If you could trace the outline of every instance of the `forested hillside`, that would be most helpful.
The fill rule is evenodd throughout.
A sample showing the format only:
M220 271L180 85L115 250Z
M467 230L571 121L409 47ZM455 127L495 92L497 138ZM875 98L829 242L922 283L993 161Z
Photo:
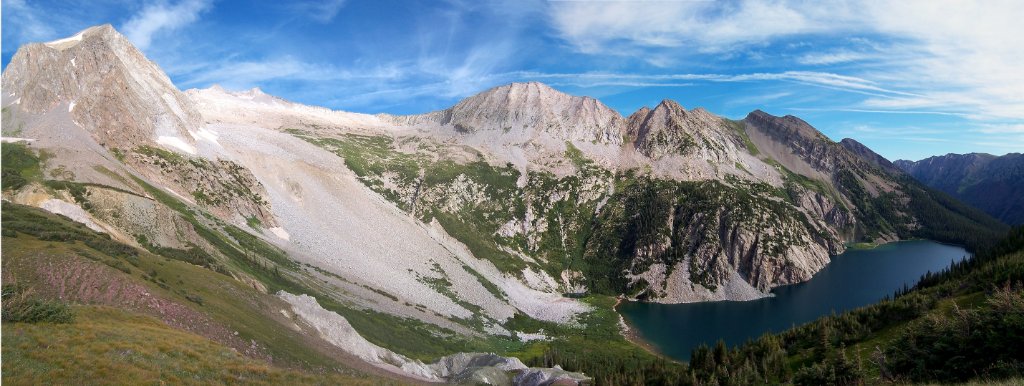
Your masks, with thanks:
M974 258L954 265L949 270L924 276L918 285L876 304L838 315L829 316L778 334L768 334L733 349L720 343L713 347L702 346L694 349L689 365L666 361L644 361L636 357L618 357L575 346L552 348L536 359L537 364L560 364L567 369L584 371L595 376L598 384L685 384L708 385L785 384L806 385L884 383L953 383L976 381L1020 380L1024 373L1024 228L1016 228L998 244L976 254Z

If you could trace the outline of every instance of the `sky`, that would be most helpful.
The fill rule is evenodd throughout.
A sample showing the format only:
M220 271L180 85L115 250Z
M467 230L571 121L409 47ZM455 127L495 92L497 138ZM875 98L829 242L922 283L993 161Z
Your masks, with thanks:
M888 158L916 160L946 153L986 152L998 155L1024 151L1024 13L1024 0L958 1L932 0L875 1L867 0L829 1L779 0L598 1L340 0L318 1L138 0L39 1L2 0L2 59L4 68L20 45L64 38L92 25L110 23L169 74L179 89L204 88L216 84L235 90L259 87L267 93L298 102L354 112L411 114L443 109L488 88L518 81L540 81L569 94L595 97L625 116L669 98L689 109L699 107L738 120L757 108L775 115L797 115L836 141L850 136Z

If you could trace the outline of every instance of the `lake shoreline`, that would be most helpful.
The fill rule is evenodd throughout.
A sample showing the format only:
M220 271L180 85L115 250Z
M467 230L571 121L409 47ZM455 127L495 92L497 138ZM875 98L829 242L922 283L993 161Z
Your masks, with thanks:
M715 341L722 340L731 347L768 333L777 333L833 313L839 313L876 303L901 288L914 285L925 272L938 272L949 267L950 263L974 256L961 246L926 240L895 240L879 245L887 247L866 249L850 248L833 258L828 265L806 282L778 287L772 290L772 297L750 301L724 301L664 304L632 301L623 295L616 298L614 310L623 322L622 334L626 339L649 352L684 363L699 344L713 345Z
M640 335L636 328L629 325L624 316L618 311L618 307L625 299L621 296L617 296L616 301L612 308L615 313L619 316L620 324L620 334L629 342L649 353L663 359L678 363L685 363L662 353L652 344L640 336Z

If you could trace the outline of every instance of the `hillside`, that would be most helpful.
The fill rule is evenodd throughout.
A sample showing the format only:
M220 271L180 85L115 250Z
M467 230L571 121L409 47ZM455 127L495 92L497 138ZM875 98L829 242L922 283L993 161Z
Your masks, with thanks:
M287 314L288 305L229 276L197 265L202 254L165 250L152 253L126 246L67 218L5 201L3 205L3 383L32 384L39 380L82 379L102 380L125 371L140 378L173 382L253 382L271 384L294 376L298 382L313 384L330 381L374 384L396 377L319 342ZM88 369L72 376L67 368ZM121 358L126 355L133 359L128 363Z
M972 381L985 383L1009 379L1008 384L1016 384L1024 374L1021 369L1024 358L1020 343L1024 325L1024 228L1017 228L995 246L943 272L924 276L917 286L876 304L839 315L833 315L779 334L767 335L731 350L703 347L694 351L689 371L705 383L727 379L730 384L743 384L754 381L780 382L811 385L821 384L896 383L954 383Z
M917 161L897 160L895 165L924 184L944 192L968 204L973 206L1006 223L1016 225L1024 224L1024 183L1024 154L1012 153L997 157L989 154L970 153L972 154L950 154L932 157Z

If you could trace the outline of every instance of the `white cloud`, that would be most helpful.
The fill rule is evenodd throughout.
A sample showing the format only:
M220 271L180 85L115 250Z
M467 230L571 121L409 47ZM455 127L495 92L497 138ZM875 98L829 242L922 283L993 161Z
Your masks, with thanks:
M579 73L548 73L521 71L502 75L503 78L564 82L572 81L574 85L591 86L637 83L646 86L671 86L680 81L734 82L787 81L875 96L880 98L901 97L916 97L920 95L880 87L875 82L862 78L826 72L804 71L795 71L737 74L696 73L676 74L640 74L599 72Z
M319 23L328 23L334 19L347 2L347 0L315 0L313 1L296 1L289 4L294 10Z
M971 131L988 134L1024 134L1024 124L985 124L971 130ZM1024 151L1024 147L1020 147L1022 151Z
M211 5L209 0L184 0L174 5L170 5L163 3L156 3L147 5L137 14L130 19L122 26L121 30L132 43L141 50L146 50L150 45L154 36L161 32L172 31L196 21L201 13L208 9Z
M558 35L573 47L584 53L643 57L670 53L683 57L711 53L726 56L744 52L767 43L808 38L834 39L846 35L875 36L891 42L870 55L871 65L853 74L862 79L870 79L872 83L861 91L899 90L910 95L866 99L862 107L880 109L910 109L933 108L970 112L974 119L1024 119L1024 71L1020 71L1020 63L1024 63L1024 46L1017 41L1024 31L1020 18L1024 13L1024 2L1015 0L971 1L941 0L907 0L903 1L859 0L832 2L801 0L782 0L766 1L741 0L736 2L662 1L558 2L549 7L551 22ZM830 65L868 59L868 55L857 51L839 49L828 52L812 52L790 59L767 57L777 66ZM841 46L852 42L835 40L828 47Z
M800 56L797 60L798 63L806 65L828 65L858 61L870 58L872 56L862 53L845 50L839 50L833 52L811 53Z
M563 37L581 51L591 53L604 52L627 45L654 47L686 47L705 52L726 51L738 45L757 43L781 36L825 32L850 23L849 7L808 1L745 1L740 2L708 1L615 1L593 2L571 1L552 3L551 18L553 25Z
M271 81L282 80L297 82L353 81L399 79L407 76L408 69L393 64L381 67L366 67L355 69L345 69L326 64L309 62L290 56L274 58L238 61L231 59L224 60L193 68L182 76L181 84L185 87L199 87L214 83L233 89L240 89L252 87Z
M51 25L46 22L46 18L44 13L27 4L24 0L5 0L3 3L3 22L5 31L13 31L19 44L27 42L36 42L48 40L54 37L56 33ZM4 52L18 48L16 47L4 47Z
M330 107L366 111L379 111L391 106L401 106L412 101L450 102L453 98L462 98L511 79L508 72L528 47L522 40L523 27L536 21L536 3L485 4L469 1L464 4L454 4L450 7L439 7L416 17L404 42L397 45L365 42L370 48L353 52L355 59L333 62L316 53L295 52L282 56L274 56L265 49L234 53L226 58L204 53L203 58L208 61L198 66L194 61L179 61L168 68L181 87L206 87L215 83L235 90L259 86L266 90L282 92L283 96L300 101L325 104ZM300 16L307 5L288 4L284 9ZM494 19L487 23L487 34L476 33L481 17ZM351 46L361 49L362 42Z

